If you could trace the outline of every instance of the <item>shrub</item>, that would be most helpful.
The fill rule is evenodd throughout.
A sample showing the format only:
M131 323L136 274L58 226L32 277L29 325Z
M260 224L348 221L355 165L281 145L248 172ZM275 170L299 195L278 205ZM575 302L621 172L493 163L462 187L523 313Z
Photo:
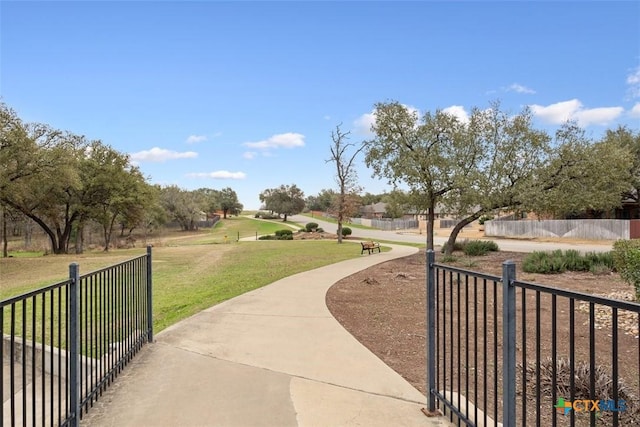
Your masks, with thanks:
M636 300L640 301L640 240L619 240L614 243L612 256L615 268L618 272L623 280L624 280L635 288Z
M468 241L466 238L465 240L461 241L456 241L454 244L453 251L451 252L459 251L463 251ZM445 252L447 248L448 243L447 241L444 245L443 243L442 249L441 249L443 253Z
M306 232L312 232L317 230L319 226L317 223L313 222L310 222L305 225Z
M584 256L588 261L589 265L589 269L595 264L603 264L607 266L611 270L615 269L613 254L610 250L609 252L604 252L600 253L594 252L587 252Z
M261 240L275 240L276 238L276 236L274 235L265 235L257 237L259 238L257 239Z
M281 237L291 235L293 234L292 230L288 229L284 229L282 230L278 230L274 233L277 237Z
M578 250L556 250L552 252L534 252L526 256L523 261L523 271L529 273L550 274L561 273L565 271L587 271L596 274L606 274L614 269L613 257L611 252L601 253L590 252L583 255Z
M446 255L442 258L442 262L447 263L453 263L457 262L458 258L452 255Z
M469 256L477 256L484 255L491 251L499 251L498 245L492 241L484 241L478 240L476 241L470 241L465 244L463 250L464 253Z
M523 261L522 265L523 271L528 273L551 274L558 274L566 271L566 266L564 262L562 250L551 252L546 252L536 251L526 256Z
M320 233L324 232L323 228L318 227L316 230L316 232Z
M352 232L351 228L347 227L343 227L342 230L342 236L344 237L349 236L353 233Z
M592 263L590 266L589 270L592 274L597 275L603 275L611 273L612 269L607 265L604 263Z
M564 261L566 269L570 271L588 271L591 265L590 261L579 252L579 251L571 249L572 250L566 250L563 255L559 255L560 257L564 257Z

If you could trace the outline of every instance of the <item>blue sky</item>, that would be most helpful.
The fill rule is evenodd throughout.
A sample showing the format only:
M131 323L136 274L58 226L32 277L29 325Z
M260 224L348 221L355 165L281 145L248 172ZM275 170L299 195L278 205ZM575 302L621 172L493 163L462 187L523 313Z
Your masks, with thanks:
M498 99L504 109L516 112L528 104L534 110L537 126L553 130L566 119L576 119L594 138L620 123L640 130L640 2L288 2L42 1L0 1L0 96L23 120L39 122L99 140L129 155L151 182L190 189L233 187L246 209L258 209L261 190L296 183L308 196L336 186L329 152L331 131L340 123L356 143L367 138L375 102L395 100L424 112L444 109L463 116L474 107L484 108ZM366 192L379 193L390 189L385 182L374 179L361 161L358 180Z

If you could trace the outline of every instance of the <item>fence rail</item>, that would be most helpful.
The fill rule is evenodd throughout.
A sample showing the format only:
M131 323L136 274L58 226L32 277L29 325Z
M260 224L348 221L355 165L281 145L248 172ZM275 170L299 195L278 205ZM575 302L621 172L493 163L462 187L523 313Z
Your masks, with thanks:
M0 352L3 368L0 372L0 393L3 399L0 414L3 426L28 425L77 426L80 419L145 343L153 340L151 302L151 247L145 255L81 276L77 264L69 265L69 279L56 284L5 300L0 302L0 334L2 338Z
M428 404L430 410L442 409L465 425L562 425L596 426L640 425L640 304L546 286L517 280L513 262L504 262L502 276L487 275L436 263L434 251L427 254L427 312L428 330L427 363Z

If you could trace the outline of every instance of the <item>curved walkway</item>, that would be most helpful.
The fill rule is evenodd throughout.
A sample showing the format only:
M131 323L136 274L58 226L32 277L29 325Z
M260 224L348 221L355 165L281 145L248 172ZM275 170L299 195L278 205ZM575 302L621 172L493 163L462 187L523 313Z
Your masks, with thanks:
M329 287L342 278L380 262L412 254L417 249L391 244L393 251L361 257L294 275L212 307L157 334L155 343L146 346L90 411L80 425L89 426L424 426L449 425L444 418L427 418L421 411L426 401L424 396L355 339L333 318L325 304L325 296Z

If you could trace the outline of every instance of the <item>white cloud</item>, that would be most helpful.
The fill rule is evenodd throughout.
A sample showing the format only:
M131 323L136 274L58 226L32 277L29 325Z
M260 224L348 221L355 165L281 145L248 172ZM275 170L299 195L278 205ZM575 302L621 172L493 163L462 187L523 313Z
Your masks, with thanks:
M226 179L239 180L245 179L247 175L243 172L230 172L225 170L216 171L205 173L193 173L187 174L188 177L201 178Z
M301 134L288 132L290 133L277 134L270 137L268 139L256 142L247 142L242 145L244 145L252 148L264 150L283 148L288 148L303 147L305 144L304 140L305 136Z
M144 161L153 162L157 162L161 163L169 160L189 158L194 158L198 157L198 153L190 151L186 152L178 152L160 148L158 147L153 147L152 149L148 150L141 151L136 153L132 153L130 156L133 161L141 162Z
M244 153L243 154L243 158L248 159L250 160L255 158L258 154L257 152L253 151L249 151Z
M454 116L458 118L461 122L466 123L470 122L469 121L469 116L463 106L453 105L442 110L443 112Z
M353 124L354 126L354 132L361 135L369 136L373 136L373 131L372 133L371 128L375 123L375 114L372 110L372 112L363 114L355 120Z
M534 94L537 92L536 91L527 87L517 83L513 83L505 89L508 92L513 92L525 94Z
M636 118L640 118L640 103L636 103L632 108L630 112L631 117Z
M191 144L203 142L207 140L208 139L206 135L191 135L187 138L186 143Z
M552 124L561 124L569 120L573 120L577 121L579 125L584 127L592 125L599 125L606 126L622 114L624 110L622 107L605 107L589 109L584 108L583 104L577 99L560 102L546 106L537 105L535 104L530 106L533 114L545 122Z
M640 97L640 66L628 76L626 82L629 86L629 92L631 97L634 98Z

